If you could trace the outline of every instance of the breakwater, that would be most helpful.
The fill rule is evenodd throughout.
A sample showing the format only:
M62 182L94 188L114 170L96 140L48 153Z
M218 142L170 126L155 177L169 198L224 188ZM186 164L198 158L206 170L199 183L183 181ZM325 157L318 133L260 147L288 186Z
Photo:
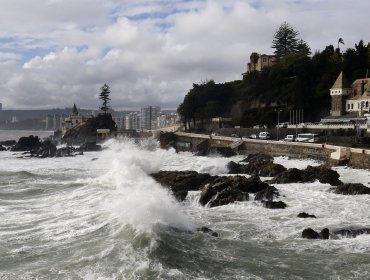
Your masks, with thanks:
M281 141L249 139L243 139L234 137L218 136L213 136L202 134L187 133L181 132L176 132L177 138L177 146L179 150L186 150L194 152L201 152L206 149L211 150L216 150L222 148L228 148L239 154L243 154L262 153L274 156L287 156L295 158L309 158L326 162L334 165L338 164L345 163L354 168L370 169L370 150L364 149L357 149L339 146L317 143L287 142Z

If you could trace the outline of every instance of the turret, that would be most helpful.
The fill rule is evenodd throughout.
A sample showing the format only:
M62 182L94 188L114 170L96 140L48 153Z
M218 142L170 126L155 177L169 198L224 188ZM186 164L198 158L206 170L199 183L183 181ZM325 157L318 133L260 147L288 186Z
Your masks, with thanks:
M331 100L331 110L330 112L331 116L342 116L345 111L345 97L352 95L353 91L342 72L341 72L333 85L330 90Z

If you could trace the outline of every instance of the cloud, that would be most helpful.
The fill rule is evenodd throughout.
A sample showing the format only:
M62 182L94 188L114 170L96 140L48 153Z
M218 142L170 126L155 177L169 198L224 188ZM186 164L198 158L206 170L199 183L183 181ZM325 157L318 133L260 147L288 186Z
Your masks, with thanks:
M209 79L219 82L241 79L251 52L272 53L271 44L273 34L282 22L287 21L299 31L302 39L306 40L313 50L322 50L327 45L336 43L339 37L343 37L347 47L352 47L361 39L368 40L366 32L367 20L366 13L370 7L368 1L358 1L355 5L344 0L283 0L279 1L271 0L182 0L48 0L3 0L0 12L0 84L2 108L50 108L70 106L74 103L83 108L97 108L99 104L98 95L101 84L108 83L111 88L111 106L116 109L135 109L153 104L165 108L176 108L193 84Z

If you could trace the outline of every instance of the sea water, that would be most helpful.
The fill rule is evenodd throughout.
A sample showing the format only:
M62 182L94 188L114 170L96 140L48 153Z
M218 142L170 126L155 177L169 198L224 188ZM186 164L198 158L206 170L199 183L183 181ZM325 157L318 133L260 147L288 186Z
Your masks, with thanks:
M301 238L302 229L310 227L318 231L327 226L330 230L353 227L370 227L370 197L366 195L347 196L331 193L329 184L313 183L297 183L276 185L281 195L280 199L289 206L285 209L266 209L258 202L252 200L213 208L205 208L198 204L199 192L190 192L185 202L178 203L170 192L152 179L149 174L162 170L191 170L218 175L227 173L226 165L230 160L239 161L242 157L225 158L215 155L208 157L199 157L189 153L177 153L173 150L161 150L153 139L137 143L127 140L111 140L105 144L104 152L91 153L69 158L23 158L21 154L7 151L0 153L0 279L370 279L370 235L331 240L307 240ZM359 182L368 186L370 181L370 171L337 167L341 180L345 182ZM308 165L319 165L319 162L278 157L274 161L289 167L304 168ZM219 233L219 238L196 231L198 227L206 226ZM316 215L318 219L301 219L296 217L301 211Z

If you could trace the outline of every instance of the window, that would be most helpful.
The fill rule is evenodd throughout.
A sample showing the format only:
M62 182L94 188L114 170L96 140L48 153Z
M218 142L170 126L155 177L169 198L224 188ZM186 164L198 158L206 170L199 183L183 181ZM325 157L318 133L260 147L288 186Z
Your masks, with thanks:
M347 104L347 109L350 110L350 104Z
M370 102L366 101L366 105L365 105L367 109L369 107L369 103Z
M353 111L353 104L351 104L351 108Z

